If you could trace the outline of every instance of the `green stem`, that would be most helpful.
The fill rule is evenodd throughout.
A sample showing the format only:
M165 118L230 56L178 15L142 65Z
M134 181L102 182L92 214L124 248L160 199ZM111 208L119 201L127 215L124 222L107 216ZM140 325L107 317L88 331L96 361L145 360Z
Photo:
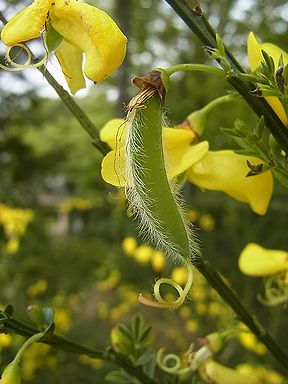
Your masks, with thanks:
M54 89L62 101L78 121L88 134L91 138L94 146L105 156L110 150L107 144L100 140L99 132L95 126L89 118L85 113L70 95L55 79L48 70L44 67L40 67L36 69L38 69L43 75L48 82Z
M138 367L134 367L130 361L126 357L119 354L110 348L104 351L94 349L77 343L57 334L51 334L48 338L43 341L39 341L47 344L55 348L77 354L83 354L93 358L95 358L113 362L114 364L123 369L136 378L143 384L158 384L154 380L150 378ZM1 323L3 329L6 332L17 334L30 338L25 342L20 350L23 349L24 345L29 346L25 343L29 343L39 340L39 335L43 336L43 333L39 334L38 330L13 318L9 318Z
M28 347L32 344L36 342L43 336L43 332L41 332L33 335L28 339L27 339L18 351L13 361L14 362L19 364L20 361L23 354Z
M206 279L210 285L216 290L223 299L235 312L241 321L248 326L248 327L268 349L277 360L288 370L288 357L282 349L277 344L257 318L251 315L241 302L236 294L225 282L219 273L212 267L208 261L204 260L200 257L194 258L192 259L193 264Z
M237 100L240 96L238 94L234 93L235 94L230 94L219 97L215 99L208 103L205 107L201 108L201 113L206 114L208 114L207 115L217 107L222 104Z
M177 72L188 71L198 71L211 73L221 75L223 76L224 73L222 69L211 66L200 64L179 64L177 65L171 66L165 69L165 73L169 76Z
M256 97L250 93L256 88L253 84L242 80L237 74L247 72L239 63L232 53L225 46L225 54L226 58L229 62L234 73L234 74L226 77L228 83L237 90L259 117L264 116L266 125L280 146L288 154L288 130L264 98ZM173 8L178 15L195 34L200 39L203 44L212 48L217 48L216 39L216 32L210 24L201 10L192 8L190 0L164 0Z

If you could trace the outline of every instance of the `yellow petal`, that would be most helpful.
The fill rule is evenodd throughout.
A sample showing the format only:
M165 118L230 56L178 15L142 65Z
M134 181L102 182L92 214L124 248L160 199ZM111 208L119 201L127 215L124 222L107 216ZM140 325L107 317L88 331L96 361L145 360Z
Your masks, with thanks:
M111 74L116 68L120 66L124 58L126 51L126 38L113 20L104 12L88 4L82 3L75 0L57 0L52 5L49 13L50 15L52 24L56 31L62 35L66 41L73 45L77 46L86 55L84 71L86 76L93 81L97 83L103 80Z
M248 243L241 253L239 259L239 268L241 272L247 275L254 276L261 276L272 275L282 271L288 269L288 253L284 251L280 250L266 249L259 245L255 243Z
M101 173L102 177L106 182L110 184L118 187L122 187L126 185L125 174L125 147L123 147L118 151L114 150L110 152L106 155L102 161L101 169Z
M195 134L191 131L183 129L176 128L165 128L163 132L164 153L165 153L166 168L168 176L171 179L187 170L194 164L198 161L207 153L209 146L208 142L204 141L198 144L192 145L191 144L195 137Z
M249 160L253 164L258 164L262 161L258 159L237 154L229 150L224 150L220 151L210 151L188 171L188 180L201 188L218 191L222 191L235 199L249 204L252 210L257 213L262 215L266 212L272 194L273 186L273 180L271 172L267 171L259 175L255 176L245 177L249 170L245 161Z
M5 45L12 46L20 42L21 42L36 38L40 36L40 31L44 29L45 23L48 13L50 7L53 0L35 0L33 3L19 12L6 24L2 30L1 35L1 39Z
M194 137L193 133L187 130L171 128L164 128L163 133L163 141L168 178L173 178L187 170L207 153L209 145L207 140L195 145L191 145L191 141ZM108 122L102 129L100 135L101 140L107 142L114 150L108 153L104 158L102 162L102 177L106 182L115 186L126 186L125 175L125 151L126 131L125 127L119 130L123 121L122 119L115 119Z
M255 377L248 375L240 373L235 370L218 363L211 359L207 361L204 365L201 370L201 375L204 380L209 383L220 384L260 384L260 381Z
M114 118L116 119L109 120L103 127L100 132L100 137L101 141L105 142L109 145L111 149L114 149L124 144L125 144L126 136L125 121L126 120L118 118Z
M248 38L247 46L249 63L250 67L252 71L256 70L261 63L264 59L261 50L265 51L272 57L277 67L278 63L281 53L283 57L284 63L285 65L288 61L288 54L281 49L275 45L267 43L260 44L257 40L253 32L250 32ZM284 124L286 126L288 126L288 119L284 108L282 104L278 98L273 96L270 96L265 98L269 104Z
M61 67L67 83L73 95L80 89L86 86L84 77L82 71L82 56L83 56L82 52L78 47L74 46L63 40L60 45L57 49L56 54L57 59Z

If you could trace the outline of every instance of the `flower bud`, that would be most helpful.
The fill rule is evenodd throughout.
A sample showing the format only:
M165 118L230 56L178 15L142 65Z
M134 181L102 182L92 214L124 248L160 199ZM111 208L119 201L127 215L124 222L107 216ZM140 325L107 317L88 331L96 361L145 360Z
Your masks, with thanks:
M21 382L21 371L19 366L18 363L12 362L6 367L2 375L1 381L0 382L3 384L20 384Z

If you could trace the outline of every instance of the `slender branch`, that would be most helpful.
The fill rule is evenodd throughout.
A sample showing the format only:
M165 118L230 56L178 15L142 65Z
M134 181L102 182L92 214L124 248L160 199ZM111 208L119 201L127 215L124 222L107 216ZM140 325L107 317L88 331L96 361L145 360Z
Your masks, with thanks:
M211 73L221 75L223 76L224 72L219 68L205 65L201 64L179 64L177 65L176 65L165 68L165 73L169 76L177 72L184 71L198 71Z
M209 262L199 257L193 260L193 264L207 280L210 285L216 290L223 299L235 312L241 321L248 326L251 331L261 340L276 359L288 370L288 357L282 349L278 345L260 322L255 316L251 315L242 303L237 295L225 282L219 273L211 266Z
M288 130L264 98L256 97L251 94L251 91L255 89L255 86L251 83L244 81L237 76L238 73L246 73L245 69L241 66L237 60L225 45L225 55L230 64L234 74L226 77L228 83L238 91L254 111L259 117L264 116L266 124L271 133L282 148L288 153ZM196 35L200 39L203 44L212 48L217 48L216 41L216 33L212 26L209 23L202 11L197 8L194 10L191 6L191 2L187 0L164 0L173 8L178 15Z
M150 378L138 367L134 367L128 359L124 355L120 355L111 348L104 351L92 348L79 344L60 335L55 334L51 334L48 338L43 341L38 341L44 343L45 343L55 348L77 354L83 354L93 358L95 358L113 362L114 364L123 369L136 378L143 384L158 384L154 380ZM2 329L0 327L0 332L3 331L18 334L28 338L39 333L39 330L15 319L16 318L9 318L1 321Z
M93 145L105 156L110 150L108 145L100 140L99 132L95 126L89 118L81 108L75 101L67 91L60 85L52 75L45 67L46 66L42 66L37 68L43 75L48 82L54 89L60 98L76 119L89 135L91 137ZM0 21L5 25L8 21L0 10ZM34 56L31 52L33 58L34 60Z
M43 75L48 82L54 89L60 98L76 119L80 124L86 131L92 139L93 145L105 156L110 150L108 145L100 140L99 132L95 126L79 105L75 101L70 95L55 79L48 70L44 67L40 67L36 69L38 69Z

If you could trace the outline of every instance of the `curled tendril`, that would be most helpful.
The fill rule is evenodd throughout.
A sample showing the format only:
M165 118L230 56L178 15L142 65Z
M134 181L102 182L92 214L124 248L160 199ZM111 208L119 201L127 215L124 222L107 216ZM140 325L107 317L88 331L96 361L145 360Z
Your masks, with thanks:
M157 353L157 363L160 368L161 369L166 372L171 374L178 375L184 375L190 372L191 371L191 367L190 366L186 367L181 367L182 363L180 357L175 354L168 354L165 356L163 356L164 352L164 348L161 348Z
M141 294L138 297L139 302L148 306L156 308L162 308L175 309L183 304L192 286L193 282L193 270L192 265L190 261L186 261L187 273L187 281L185 287L183 288L176 282L169 278L161 278L157 280L153 288L156 301L153 301L146 298ZM171 302L166 300L162 295L160 291L160 288L162 284L170 285L172 287L176 290L179 296L177 299Z
M7 48L5 53L7 65L0 64L0 68L5 70L8 71L13 72L20 71L27 68L35 68L43 66L46 62L48 57L47 51L44 56L41 60L36 63L31 63L33 59L32 54L30 50L26 45L22 44L19 43ZM16 63L11 57L11 50L16 47L22 48L20 49L25 52L27 56L25 63L21 64Z
M286 279L287 279L287 272L281 273L274 276L270 276L266 278L265 283L265 298L259 295L257 297L261 304L272 307L282 304L288 304L288 287Z

